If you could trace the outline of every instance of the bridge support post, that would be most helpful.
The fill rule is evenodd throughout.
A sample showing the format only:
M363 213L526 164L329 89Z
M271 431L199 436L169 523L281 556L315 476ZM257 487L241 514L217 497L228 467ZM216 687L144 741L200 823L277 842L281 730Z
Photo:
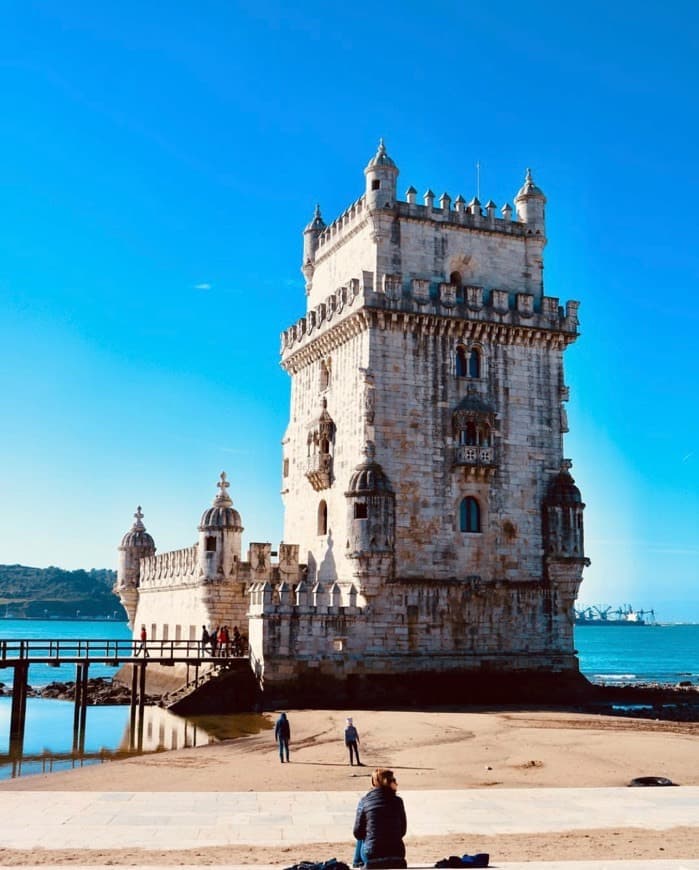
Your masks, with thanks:
M26 707L28 683L28 662L21 661L13 666L13 688L10 729L9 752L13 759L21 759L22 753L26 719Z
M139 697L138 714L139 718L138 727L138 740L137 747L138 751L143 751L144 721L145 694L146 680L146 664L145 659L140 666L139 685Z
M73 732L73 752L83 753L85 744L86 720L86 711L88 695L88 676L89 664L86 659L84 662L76 664L76 673L74 703Z

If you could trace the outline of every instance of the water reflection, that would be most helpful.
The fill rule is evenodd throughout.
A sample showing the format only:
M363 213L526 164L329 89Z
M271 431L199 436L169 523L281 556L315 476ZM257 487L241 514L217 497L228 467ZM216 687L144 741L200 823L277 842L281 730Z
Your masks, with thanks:
M13 756L8 752L9 742L10 699L0 698L0 751L0 779L64 770L137 755L205 745L254 734L272 727L272 723L259 714L247 713L185 718L177 716L162 708L149 706L143 708L143 719L132 723L129 705L88 707L84 748L79 752L73 751L73 706L71 702L43 699L28 699L25 739L21 756Z

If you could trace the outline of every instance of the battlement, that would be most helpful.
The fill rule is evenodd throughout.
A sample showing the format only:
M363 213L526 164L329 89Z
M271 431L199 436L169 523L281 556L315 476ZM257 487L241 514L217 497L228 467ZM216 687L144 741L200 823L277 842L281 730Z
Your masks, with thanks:
M344 234L345 230L360 223L367 215L365 198L363 195L354 202L339 216L320 233L318 237L318 253L323 247L327 246L339 236Z
M264 616L296 613L306 615L312 614L323 615L356 615L362 612L361 597L353 584L348 588L337 583L327 584L317 583L311 584L302 579L296 585L283 580L278 583L252 583L248 590L250 603L249 608L249 616Z
M142 558L139 564L139 588L157 588L171 585L175 583L182 585L194 584L198 582L198 545L196 544L190 547Z
M578 302L570 300L562 307L557 297L539 297L526 293L510 293L500 289L477 286L458 287L447 282L418 278L406 279L401 274L383 275L382 287L375 291L372 283L353 279L345 286L339 288L281 334L281 352L283 356L293 349L307 344L314 336L330 329L346 307L356 306L359 299L365 308L409 314L436 316L456 321L514 326L528 330L562 333L574 338L578 331Z
M334 221L323 229L318 236L314 258L315 262L321 261L339 243L343 241L365 223L370 214L376 212L410 220L447 224L453 227L490 233L496 233L523 238L530 237L544 238L541 229L533 227L516 216L508 202L500 210L501 217L497 216L498 207L491 199L483 207L475 197L468 203L459 195L452 205L451 197L445 193L439 198L439 206L434 204L434 194L428 190L424 196L424 205L419 205L415 200L414 189L410 188L407 201L396 201L387 208L369 210L364 194L342 212Z
M443 194L439 201L440 207L434 207L434 195L425 194L425 205L419 205L414 201L396 202L392 210L397 216L416 220L446 223L467 228L519 236L541 236L540 230L534 230L524 222L512 219L513 210L507 202L501 210L502 217L496 217L497 205L490 200L484 210L477 198L466 204L462 197L457 197L452 209L449 194Z

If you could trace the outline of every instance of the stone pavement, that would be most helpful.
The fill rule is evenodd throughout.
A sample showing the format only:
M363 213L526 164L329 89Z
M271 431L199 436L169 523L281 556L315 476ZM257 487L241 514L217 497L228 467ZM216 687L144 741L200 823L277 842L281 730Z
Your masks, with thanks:
M0 845L5 848L26 849L135 848L173 850L212 846L292 844L346 841L351 850L351 831L356 803L362 792L210 792L206 793L158 792L21 792L0 792ZM640 827L663 829L679 826L699 826L699 787L669 788L566 788L403 791L411 836L551 832L575 829ZM617 870L699 870L699 860L663 861L536 862L549 870L586 870L608 866ZM505 865L509 870L530 866L510 862Z

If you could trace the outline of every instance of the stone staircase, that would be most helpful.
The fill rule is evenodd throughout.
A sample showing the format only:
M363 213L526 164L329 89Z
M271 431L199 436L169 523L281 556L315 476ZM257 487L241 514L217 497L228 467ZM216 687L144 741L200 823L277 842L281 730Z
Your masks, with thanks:
M167 695L163 700L167 708L178 715L196 715L232 713L252 710L259 702L259 688L247 658L228 659L220 662L212 661L204 672L200 672L197 679L190 680L179 688Z

